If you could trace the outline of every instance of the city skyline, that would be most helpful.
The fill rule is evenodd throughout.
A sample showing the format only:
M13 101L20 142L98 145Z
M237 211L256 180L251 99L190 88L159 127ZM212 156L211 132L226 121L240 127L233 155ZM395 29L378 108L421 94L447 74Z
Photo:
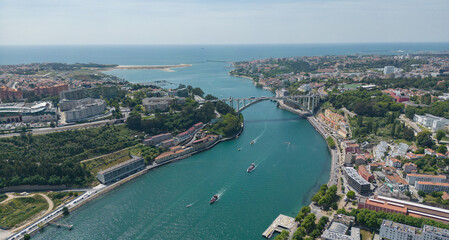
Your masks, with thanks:
M219 2L215 1L143 1L139 0L125 1L63 1L44 0L42 1L1 1L0 6L0 45L90 45L103 44L107 45L180 44L297 44L320 43L378 43L401 42L449 42L449 31L444 31L446 25L449 21L449 4L442 0L425 1L421 0L407 1L403 0L391 2L386 0L360 1L351 0L337 1L326 0L322 1L244 1Z

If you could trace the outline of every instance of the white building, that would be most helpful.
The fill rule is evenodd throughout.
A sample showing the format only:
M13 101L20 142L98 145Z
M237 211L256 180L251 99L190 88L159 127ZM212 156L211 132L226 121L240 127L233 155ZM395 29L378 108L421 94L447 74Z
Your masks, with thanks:
M446 181L446 176L444 175L437 175L419 174L408 174L406 178L407 182L411 185L415 185L415 182L420 181L438 183L436 182L441 183Z
M391 74L393 74L395 70L395 67L393 66L385 66L383 71L384 73L384 75Z
M100 99L85 98L78 100L63 100L59 102L61 113L61 117L63 121L68 122L73 122L86 120L91 117L98 115L102 113L106 110L106 103L104 100Z
M398 223L387 220L383 220L380 230L379 236L381 239L398 240L449 240L449 231L445 229L435 227L427 225L425 225L422 229L403 224Z
M445 192L449 192L449 183L443 182L433 182L417 181L415 184L415 186L417 190L421 190L427 193L436 192L434 191L438 192L442 191Z
M0 123L26 122L41 122L56 121L57 119L56 109L52 106L51 102L37 102L29 103L21 102L19 103L12 103L0 104Z
M429 114L423 115L419 115L415 114L413 121L418 123L430 129L435 132L436 131L443 129L447 126L449 125L449 119L447 119L440 117L434 116Z

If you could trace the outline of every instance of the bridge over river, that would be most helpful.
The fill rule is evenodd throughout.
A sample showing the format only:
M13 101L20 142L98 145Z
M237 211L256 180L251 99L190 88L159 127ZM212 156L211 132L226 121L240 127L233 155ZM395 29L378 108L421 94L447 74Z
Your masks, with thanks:
M204 100L199 102L214 102L221 101L226 103L230 106L234 108L238 112L242 111L248 107L259 102L267 100L276 101L281 101L285 104L296 109L301 110L304 116L312 115L314 111L319 105L320 101L323 97L323 95L319 94L298 95L290 96L281 96L280 97L278 93L277 96L273 96L269 97L265 96L260 97L238 98L233 98L232 96L228 99L224 99Z

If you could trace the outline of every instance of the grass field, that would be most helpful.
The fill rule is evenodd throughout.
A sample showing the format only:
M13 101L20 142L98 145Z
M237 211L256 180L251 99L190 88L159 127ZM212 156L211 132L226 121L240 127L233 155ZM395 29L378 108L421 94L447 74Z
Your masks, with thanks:
M100 171L108 168L120 163L128 160L131 159L130 153L129 155L130 149L128 148L110 154L87 161L83 163L88 171L89 171L95 176Z
M4 194L0 194L0 202L1 202L7 198L8 197Z
M37 214L42 211L45 211L48 207L48 203L43 197L39 196L33 196L35 197L20 198L12 199L6 203L0 204L0 227L7 229L12 228L22 222Z
M374 235L370 232L366 230L362 230L360 231L362 239L363 240L371 240L373 236Z

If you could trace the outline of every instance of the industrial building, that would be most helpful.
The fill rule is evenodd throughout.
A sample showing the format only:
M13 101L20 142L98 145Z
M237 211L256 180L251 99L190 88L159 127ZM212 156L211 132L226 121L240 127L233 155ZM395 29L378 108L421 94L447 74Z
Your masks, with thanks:
M98 180L103 184L107 184L115 181L122 178L139 171L143 169L145 166L144 158L140 157L134 157L132 159L116 165L105 170L98 172L97 177Z
M354 168L350 167L345 167L345 176L347 180L349 185L358 192L361 193L369 192L370 190L370 184L365 179L360 176Z

